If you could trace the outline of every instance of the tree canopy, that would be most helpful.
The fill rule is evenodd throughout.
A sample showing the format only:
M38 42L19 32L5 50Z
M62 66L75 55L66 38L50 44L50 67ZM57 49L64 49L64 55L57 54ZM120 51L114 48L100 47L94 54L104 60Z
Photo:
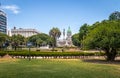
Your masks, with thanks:
M118 11L113 12L111 15L110 13L109 20L120 20L120 12Z
M0 49L3 45L4 44L5 44L8 39L9 41L9 38L6 34L2 33L0 33Z
M22 45L24 43L25 39L25 37L21 35L17 34L19 35L12 35L11 37L11 41L14 42L19 43L17 44Z
M12 35L11 38L11 42L12 46L16 51L17 47L23 46L21 45L25 45L26 41L25 43L25 37L19 34L17 35Z
M39 46L44 45L51 44L52 40L50 36L46 34L42 33L39 34L35 35L34 35L28 38L28 42L32 42L34 46Z
M81 44L79 37L79 33L75 34L72 36L72 39L73 45L81 47L80 46L80 42Z
M120 21L105 21L101 22L102 23L96 25L96 28L95 28L89 33L88 34L84 40L83 41L83 42L87 48L96 48L96 47L100 48L106 52L107 60L111 61L115 59L117 53L117 49L120 48Z

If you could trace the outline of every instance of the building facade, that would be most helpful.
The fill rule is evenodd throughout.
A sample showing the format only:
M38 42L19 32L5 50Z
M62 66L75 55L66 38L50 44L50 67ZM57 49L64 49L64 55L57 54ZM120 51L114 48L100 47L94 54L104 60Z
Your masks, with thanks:
M57 42L57 46L60 47L68 46L69 47L73 46L72 41L72 37L71 39L72 35L72 32L70 28L70 26L67 31L67 33L65 33L65 28L63 31L63 39L58 39ZM66 39L65 37L66 34Z
M4 12L0 10L0 32L6 34L7 34L7 18L5 13Z
M17 29L16 28L15 26L14 29L11 29L11 36L14 35L19 35L17 34L24 36L25 37L29 37L40 33L35 29L25 29L21 28Z

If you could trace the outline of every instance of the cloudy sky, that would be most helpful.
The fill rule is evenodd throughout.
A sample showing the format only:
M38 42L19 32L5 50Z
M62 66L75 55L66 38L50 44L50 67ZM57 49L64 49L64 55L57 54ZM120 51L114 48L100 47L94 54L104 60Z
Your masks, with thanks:
M50 29L53 27L59 27L62 32L65 27L66 31L70 25L73 34L78 32L81 25L85 23L92 24L96 22L97 21L101 21L105 19L108 19L108 17L112 12L116 11L120 11L120 0L0 0L1 2L1 7L7 15L8 21L8 28L10 29L14 27L15 26L18 28L34 28L41 32L47 33L48 34Z

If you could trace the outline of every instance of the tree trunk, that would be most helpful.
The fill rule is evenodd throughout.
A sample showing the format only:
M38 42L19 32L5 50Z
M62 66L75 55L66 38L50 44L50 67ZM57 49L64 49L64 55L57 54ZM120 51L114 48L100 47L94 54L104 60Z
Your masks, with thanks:
M52 44L52 51L54 51L54 46L55 48L54 43L54 41Z
M57 45L57 38L55 36L54 41L55 48Z
M56 40L55 42L55 37L53 38L52 47L52 51L54 51Z
M105 50L107 58L105 59L108 61L114 61L117 54L117 53L116 49L112 48L107 49Z
M15 45L15 50L16 52L17 48Z

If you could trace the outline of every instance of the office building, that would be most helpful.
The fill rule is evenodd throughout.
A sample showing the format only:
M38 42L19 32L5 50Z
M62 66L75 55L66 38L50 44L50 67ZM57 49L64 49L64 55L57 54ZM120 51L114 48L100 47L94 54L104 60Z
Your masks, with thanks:
M0 32L3 33L7 34L7 19L6 14L2 11L0 9Z

